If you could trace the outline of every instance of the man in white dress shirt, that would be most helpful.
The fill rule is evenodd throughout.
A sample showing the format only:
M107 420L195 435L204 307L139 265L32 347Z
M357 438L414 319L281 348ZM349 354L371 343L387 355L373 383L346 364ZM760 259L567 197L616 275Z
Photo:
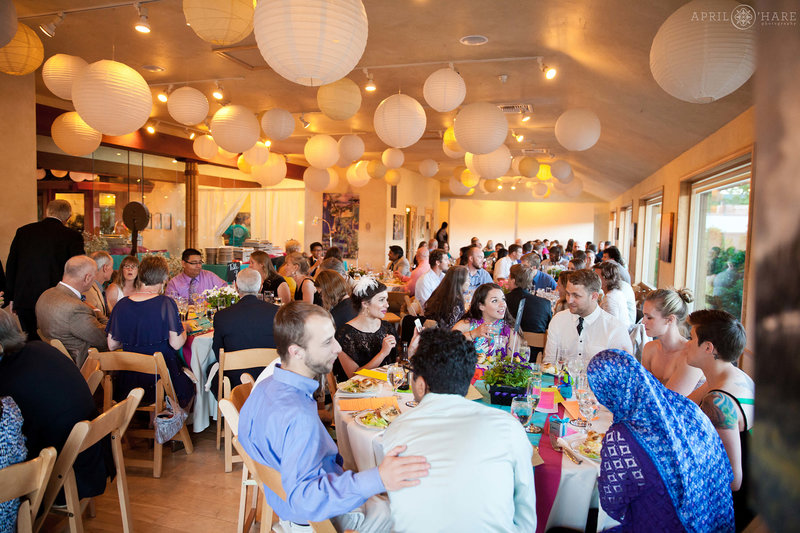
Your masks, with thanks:
M430 270L422 276L416 285L415 293L415 297L424 310L425 303L444 278L445 272L449 266L449 260L443 249L435 249L430 252L429 257Z
M508 412L465 399L477 359L473 344L457 332L430 328L422 332L417 350L412 359L411 386L418 406L397 418L386 431L383 438L383 449L392 449L398 441L408 446L404 455L424 455L431 467L428 475L416 486L388 492L396 533L446 531L460 532L475 531L532 532L536 530L536 511L533 469L531 463L532 447L521 425Z
M551 321L548 329L544 357L545 362L555 362L559 353L563 353L564 357L567 361L580 357L588 364L589 360L600 351L607 349L619 349L631 353L632 345L627 329L620 321L599 307L598 298L601 288L601 278L592 270L582 269L571 273L566 289L568 309L557 313Z
M494 281L497 282L501 280L505 280L509 278L510 270L511 266L518 263L520 258L522 255L522 246L515 244L509 246L507 256L498 260L494 268Z

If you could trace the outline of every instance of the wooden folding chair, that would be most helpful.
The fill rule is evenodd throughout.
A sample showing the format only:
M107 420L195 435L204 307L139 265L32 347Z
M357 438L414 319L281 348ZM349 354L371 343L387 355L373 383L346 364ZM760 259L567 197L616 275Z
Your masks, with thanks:
M41 528L58 494L63 486L66 502L66 512L71 533L83 533L82 514L89 503L90 498L79 499L73 465L78 455L101 440L107 435L111 435L112 443L112 452L116 469L116 481L123 528L124 533L130 533L132 529L132 519L129 512L130 505L124 459L121 444L121 439L144 393L143 389L137 388L131 391L127 398L91 421L82 421L75 424L56 462L52 475L45 491L43 512L36 522L36 532Z
M17 514L17 533L33 533L33 523L36 517L45 492L46 487L55 463L57 454L55 448L47 447L42 450L37 458L0 469L0 503L17 498L21 499Z
M93 396L102 380L104 375L100 367L100 363L96 358L88 357L81 368L81 373L86 381Z
M104 410L108 410L113 404L113 382L109 372L114 371L132 371L152 375L154 380L158 377L155 394L155 403L151 405L139 406L137 410L158 413L164 410L164 396L169 397L173 406L179 405L167 366L161 353L157 351L153 356L122 351L108 352L99 352L90 348L88 357L97 359L104 374L103 382L104 404ZM162 471L162 461L163 445L155 441L155 429L133 429L129 432L130 436L146 438L154 441L153 460L129 459L128 464L134 467L153 468L153 477L160 478ZM180 439L183 443L187 454L193 453L193 445L185 422L179 432L173 440Z
M246 368L266 366L278 357L277 350L270 348L255 348L228 352L223 349L219 350L218 391L218 400L229 398L231 393L231 383L229 378L224 375L226 371L246 369ZM225 430L224 460L225 464L225 472L231 472L233 463L242 461L240 457L234 454L230 443L231 435L230 431L226 425ZM220 449L221 429L221 422L223 415L218 408L217 425L217 449Z
M543 333L523 332L523 337L531 349L531 361L541 362L539 356L543 351L546 345L547 334Z

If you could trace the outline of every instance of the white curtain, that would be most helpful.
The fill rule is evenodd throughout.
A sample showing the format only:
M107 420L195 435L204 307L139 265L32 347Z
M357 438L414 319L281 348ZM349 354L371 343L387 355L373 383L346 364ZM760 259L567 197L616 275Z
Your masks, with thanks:
M248 191L237 189L199 189L198 194L198 243L201 248L219 246L225 244L221 236L229 226L247 198Z

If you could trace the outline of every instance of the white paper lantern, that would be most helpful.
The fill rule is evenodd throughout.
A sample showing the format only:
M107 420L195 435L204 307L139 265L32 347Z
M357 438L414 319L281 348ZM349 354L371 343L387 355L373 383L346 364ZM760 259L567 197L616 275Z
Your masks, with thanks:
M252 170L252 165L245 160L244 155L239 155L237 159L237 166L240 171L247 174L250 174Z
M495 105L484 102L476 102L463 107L456 116L454 123L454 131L457 142L465 150L474 154L487 154L499 148L504 142L508 133L508 124L504 113Z
M267 163L263 165L253 167L251 173L252 177L263 186L273 186L279 184L285 177L287 173L287 167L285 159L282 155L270 152Z
M274 141L278 141L283 140L291 136L295 128L295 118L287 111L280 108L274 108L265 112L261 119L261 126L264 133L268 138Z
M569 174L565 177L561 179L558 179L554 180L554 184L558 189L558 185L561 184L565 185L565 186L569 184L573 181L574 177L574 173L571 168Z
M427 103L435 110L441 112L447 112L456 109L464 100L466 93L466 86L462 77L454 70L450 68L442 68L431 74L426 80L423 87L423 96Z
M549 189L546 183L542 182L536 182L533 187L533 192L534 196L542 198L546 195Z
M422 176L429 178L435 176L438 171L438 163L431 159L425 159L420 163L419 167L419 171Z
M258 2L254 17L254 31L259 50L266 61L273 70L290 81L307 86L320 86L341 79L354 69L362 55L367 41L368 29L367 15L361 0L275 0Z
M383 179L388 169L383 163L382 161L377 160L373 160L368 162L367 169L368 173L372 179Z
M454 130L453 126L449 126L445 131L443 135L443 143L451 152L460 153L459 157L463 157L466 152L458 143L456 139Z
M352 187L359 188L365 186L370 181L368 177L365 181L365 179L357 173L357 163L349 166L346 173L346 177L348 182Z
M12 40L18 29L18 21L14 2L9 0L0 1L0 49L6 45Z
M565 161L561 160L557 160L551 164L551 170L552 176L559 180L566 179L572 173L572 169L570 165Z
M58 147L67 154L75 156L84 156L92 153L99 147L102 140L102 134L85 123L78 113L73 111L64 113L55 119L51 127L51 135L53 140Z
M340 156L337 143L335 139L328 135L313 135L306 143L304 149L305 158L311 166L322 169L325 169L336 164Z
M316 192L320 192L329 187L331 179L331 175L328 169L320 169L313 167L307 167L303 175L303 180L307 188Z
M217 111L211 121L211 132L216 143L225 150L234 153L243 152L253 147L258 140L260 131L258 120L250 110L240 105L227 105Z
M539 162L535 159L528 157L523 157L518 163L519 175L529 178L534 178L540 170L540 166Z
M384 143L395 148L404 148L412 145L418 141L424 133L426 125L426 117L424 109L414 98L404 94L395 94L383 100L376 109L374 115L374 126L375 132Z
M504 175L509 171L512 157L510 151L506 145L502 145L498 148L489 154L476 155L468 152L465 156L465 162L467 166L474 174L487 179L493 179L498 178Z
M449 178L449 188L451 192L455 195L465 195L471 189L464 185L454 177Z
M401 150L394 148L389 148L382 153L382 157L381 159L384 166L388 169L398 168L402 166L404 162L404 154Z
M363 155L366 146L360 136L356 135L347 135L339 139L338 144L338 152L340 157L340 161L346 161L346 164L358 159Z
M45 169L37 168L36 173L36 180L40 180L45 178L47 174Z
M465 153L466 152L461 152L453 151L443 142L442 146L443 152L444 152L446 156L452 159L458 159L464 157Z
M201 123L207 118L209 111L209 104L208 100L204 94L195 88L186 86L177 89L168 96L167 107L170 116L178 122L185 125L195 125Z
M499 188L501 182L497 179L484 180L483 185L485 190L490 193L495 193Z
M564 112L557 120L555 126L555 134L558 141L562 146L568 150L575 151L583 151L592 147L599 139L601 132L601 127L600 120L594 112L588 109L582 108L576 108Z
M0 72L13 75L25 75L34 71L41 65L44 55L43 45L37 34L30 28L24 24L15 22L15 33L10 41L0 49Z
M338 187L339 181L339 176L337 171L333 168L329 168L328 171L330 178L330 184L324 189L328 191L333 190Z
M317 95L317 102L320 110L328 117L334 120L345 120L351 118L359 110L362 100L361 92L357 84L348 78L345 77L332 83L321 86L318 90Z
M65 54L55 54L44 63L42 71L42 77L46 87L54 94L61 99L72 100L72 87L74 79L89 65L84 59L79 57Z
M232 160L230 159L236 160L240 154L236 153L227 151L220 147L218 147L218 156L224 159L225 159Z
M368 182L372 179L370 175L368 170L369 166L369 161L358 161L355 165L357 175L360 181L364 181Z
M568 197L573 198L578 197L582 193L583 189L583 184L581 178L575 178L572 182L568 184L564 192Z
M511 167L511 174L517 176L521 175L519 169L519 163L527 156L520 155L519 156L515 156L512 158Z
M252 166L257 166L265 164L267 162L269 155L269 150L265 145L265 144L259 141L251 148L245 151L243 154L244 159Z
M68 171L64 170L51 170L51 174L57 178L61 178L65 177L68 173Z
M104 134L112 136L121 136L131 133L144 126L150 115L153 105L151 91L143 77L131 67L119 62L107 60L101 60L87 66L74 80L72 88L72 99L76 110L83 120L90 126Z
M654 38L650 53L650 68L654 78L664 91L678 99L692 103L709 103L717 100L736 90L748 80L754 72L756 60L756 24L743 25L738 23L737 12L753 17L757 16L751 7L732 0L695 0L680 7L662 24ZM697 17L696 13L709 14L730 13L730 17Z
M183 0L183 10L186 22L200 38L210 43L221 46L227 46L240 41L249 35L253 28L254 2L250 0Z
M385 178L386 183L390 185L390 186L394 186L398 185L401 180L402 176L398 169L390 169L386 174Z
M193 143L193 150L198 157L209 160L213 159L218 153L218 147L212 136L208 135L202 135L197 137L196 137Z
M76 182L89 181L93 181L96 177L96 175L92 173L70 172L70 179Z
M466 187L471 188L477 186L480 181L480 176L474 173L468 169L463 169L460 173L459 181Z

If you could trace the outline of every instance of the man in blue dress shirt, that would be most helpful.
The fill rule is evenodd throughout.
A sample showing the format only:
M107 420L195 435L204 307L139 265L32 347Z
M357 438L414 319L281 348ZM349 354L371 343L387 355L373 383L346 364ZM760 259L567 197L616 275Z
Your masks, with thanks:
M388 490L394 491L419 484L419 478L427 475L429 466L424 457L417 456L399 457L406 447L398 446L389 451L380 466L363 472L343 471L341 457L334 442L319 419L316 403L312 396L319 385L318 377L330 372L341 348L334 337L335 327L330 314L319 306L301 302L292 302L281 308L276 315L274 327L275 342L281 361L274 374L256 387L241 410L239 425L239 440L252 459L280 471L286 501L264 487L268 503L291 530L304 530L297 527L312 521L332 520L337 530L355 529L361 532L387 532L392 529L387 500L380 495Z

